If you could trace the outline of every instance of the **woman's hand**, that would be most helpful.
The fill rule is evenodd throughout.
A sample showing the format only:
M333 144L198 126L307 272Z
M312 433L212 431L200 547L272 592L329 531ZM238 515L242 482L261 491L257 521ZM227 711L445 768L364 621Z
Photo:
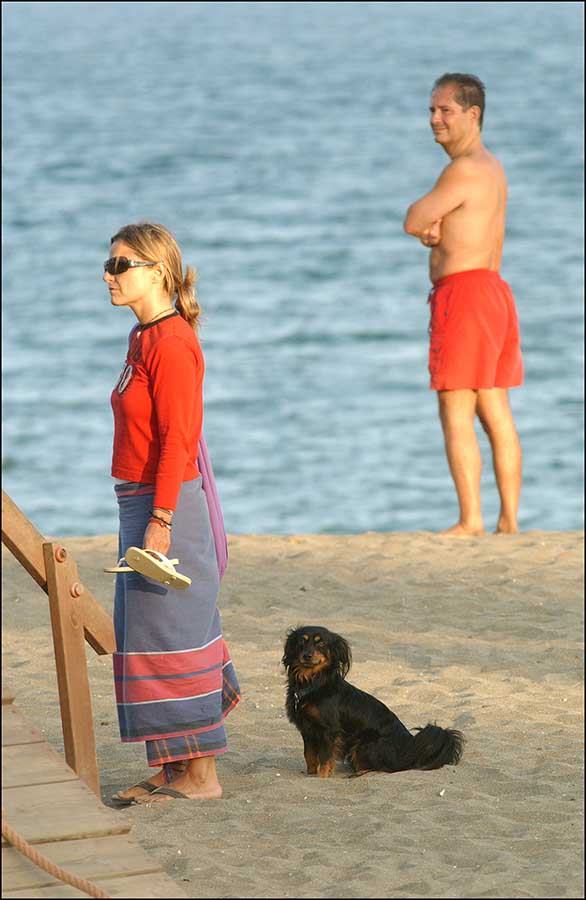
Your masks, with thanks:
M171 543L171 530L163 527L156 523L152 522L147 525L143 540L143 549L156 551L168 557Z

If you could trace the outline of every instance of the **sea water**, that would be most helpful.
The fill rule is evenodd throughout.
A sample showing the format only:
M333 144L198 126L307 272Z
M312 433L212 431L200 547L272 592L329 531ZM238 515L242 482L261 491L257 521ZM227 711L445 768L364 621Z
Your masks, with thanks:
M193 2L109 3L3 3L3 422L4 488L42 532L55 536L115 532L117 513L110 474L113 423L109 397L123 365L132 312L112 308L101 278L110 238L121 225L146 218L169 226L199 274L198 293L204 312L201 340L206 359L205 430L229 533L345 532L440 529L457 521L457 505L427 371L427 250L401 230L406 207L431 188L448 158L434 142L428 124L429 95L434 79L447 71L473 72L487 84L484 142L506 166L510 192L502 273L517 297L526 374L524 387L510 392L525 459L520 519L521 529L582 529L583 215L582 211L583 8L581 3ZM486 437L478 428L484 462L482 485L486 525L493 528L499 508Z

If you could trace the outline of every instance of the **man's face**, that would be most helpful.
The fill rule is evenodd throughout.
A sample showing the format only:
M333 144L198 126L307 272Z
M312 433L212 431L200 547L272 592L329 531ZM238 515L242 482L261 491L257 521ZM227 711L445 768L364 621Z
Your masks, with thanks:
M458 143L461 139L467 137L478 121L479 107L470 107L466 110L458 104L455 98L458 86L449 84L436 89L431 96L430 109L430 123L436 142L445 147L451 146Z

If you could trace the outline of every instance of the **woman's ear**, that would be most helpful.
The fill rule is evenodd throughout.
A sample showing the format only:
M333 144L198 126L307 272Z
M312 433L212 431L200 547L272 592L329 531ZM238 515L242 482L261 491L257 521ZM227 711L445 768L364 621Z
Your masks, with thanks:
M157 263L156 265L150 268L150 270L152 277L152 284L158 284L162 283L165 277L166 271L164 265L161 263Z

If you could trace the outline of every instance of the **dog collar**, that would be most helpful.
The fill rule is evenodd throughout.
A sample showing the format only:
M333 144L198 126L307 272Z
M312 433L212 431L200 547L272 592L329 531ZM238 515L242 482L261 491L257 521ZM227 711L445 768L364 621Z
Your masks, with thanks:
M315 686L307 686L309 687L299 689L293 693L294 705L294 712L297 712L300 704L303 699L309 694L317 689Z

